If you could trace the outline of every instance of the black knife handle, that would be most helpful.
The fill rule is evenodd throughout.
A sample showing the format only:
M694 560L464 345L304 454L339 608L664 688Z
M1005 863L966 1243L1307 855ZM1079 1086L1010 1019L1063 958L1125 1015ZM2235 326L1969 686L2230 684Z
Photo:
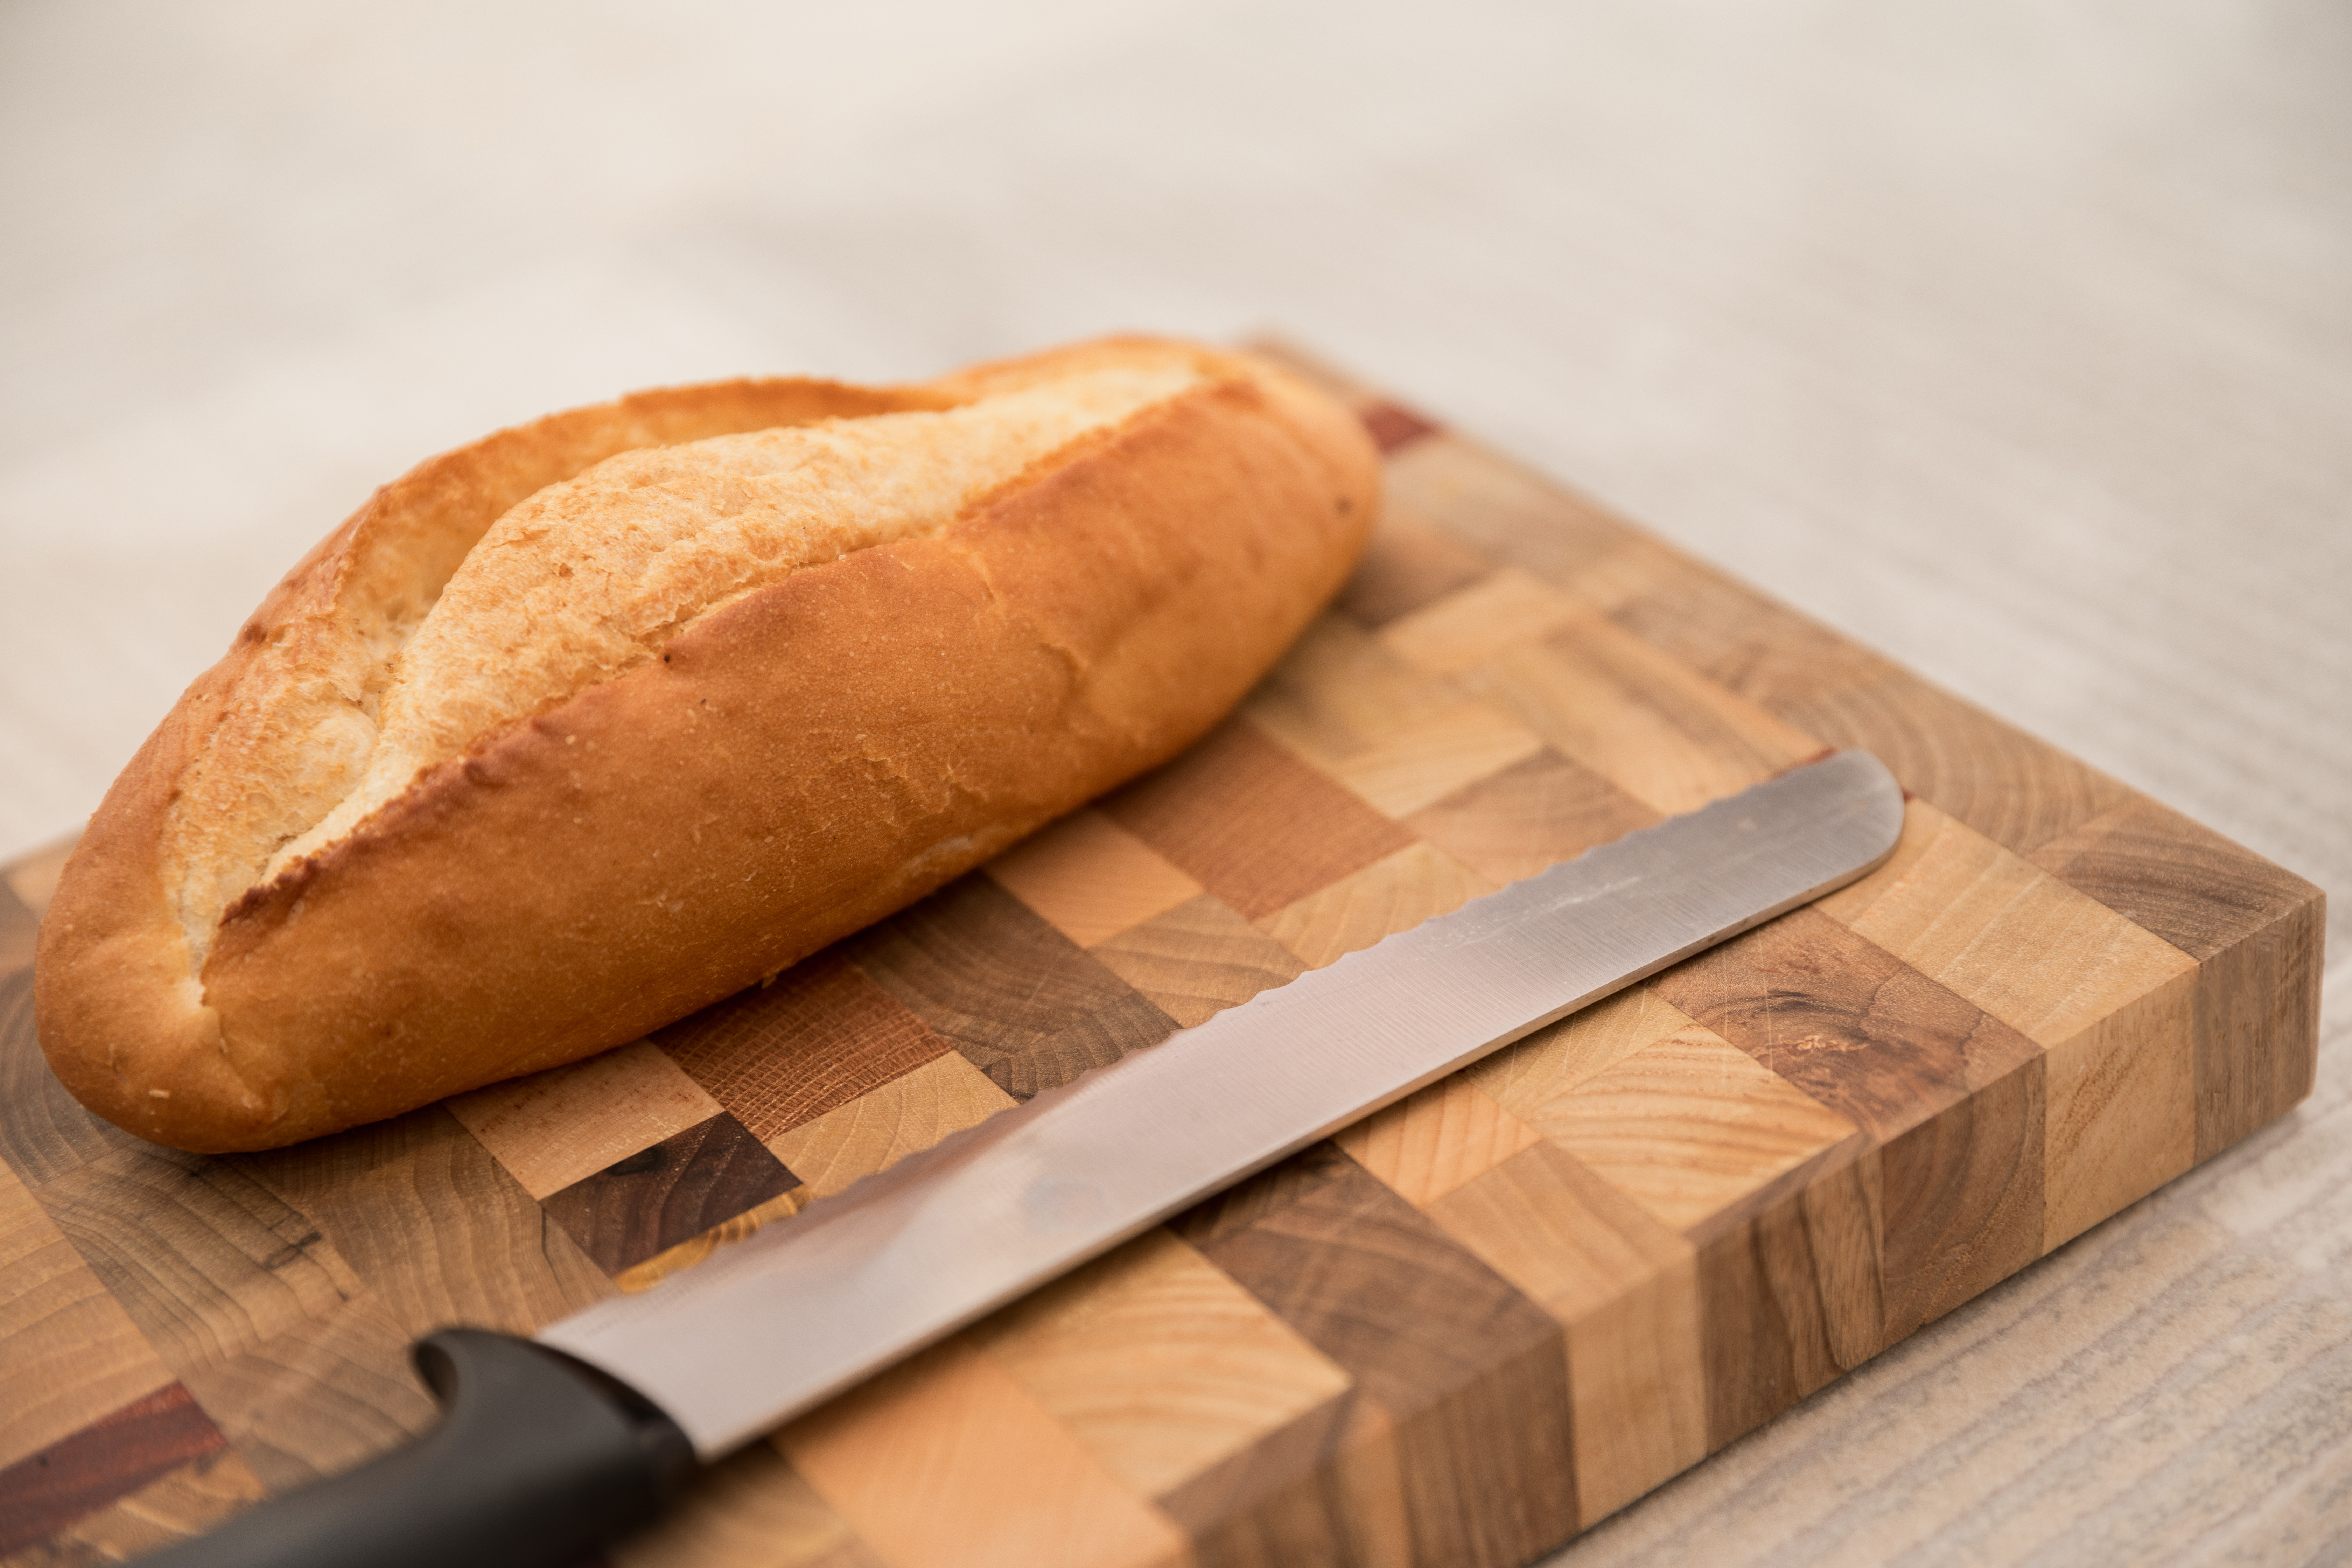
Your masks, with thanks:
M696 1466L691 1446L677 1426L635 1393L582 1363L521 1339L479 1330L452 1329L431 1334L413 1348L416 1365L445 1407L442 1420L428 1436L350 1471L254 1507L207 1534L143 1561L162 1568L569 1568L595 1549L648 1522L667 1506Z

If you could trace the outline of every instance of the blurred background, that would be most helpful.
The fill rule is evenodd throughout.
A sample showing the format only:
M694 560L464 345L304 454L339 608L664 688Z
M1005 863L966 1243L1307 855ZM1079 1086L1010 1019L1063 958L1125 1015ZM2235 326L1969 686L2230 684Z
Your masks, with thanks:
M1475 434L2325 885L2335 894L2330 1039L2344 1045L2352 860L2352 10L2335 0L1693 4L961 4L169 5L7 0L0 22L0 860L74 832L133 748L280 573L385 478L490 428L644 385L757 372L895 379L1119 327L1229 337L1272 331ZM1802 1495L1803 1540L1885 1546L1886 1517L1946 1487L1948 1521L1999 1517L1963 1476L1842 1500L1820 1455L1825 1399L1870 1401L1874 1367L1637 1509L1570 1554L1581 1560L1734 1544L1699 1522L1726 1488ZM2345 1373L2334 1416L2223 1410L2212 1441L2343 1443ZM2186 1484L2154 1461L2079 1504L2128 1512ZM2297 1243L2345 1276L2349 1216ZM2056 1550L2053 1526L1996 1555ZM2332 1065L2306 1121L2342 1094Z

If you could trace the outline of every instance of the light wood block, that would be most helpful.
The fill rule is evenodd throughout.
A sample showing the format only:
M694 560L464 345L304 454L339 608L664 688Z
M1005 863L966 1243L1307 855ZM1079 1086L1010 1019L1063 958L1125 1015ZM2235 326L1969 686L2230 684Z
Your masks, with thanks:
M1202 886L1098 813L1088 810L1066 817L991 864L988 874L1079 946L1088 947L1201 895Z
M887 1568L771 1444L757 1444L728 1458L703 1478L677 1528L639 1534L608 1551L614 1568L773 1568L780 1564L810 1564L824 1568Z
M1389 934L1409 929L1495 889L1495 885L1430 844L1415 842L1259 920L1259 926L1311 968L1322 967L1348 952L1370 947Z
M955 1341L868 1384L778 1434L776 1446L832 1508L894 1568L1153 1568L1185 1559L1186 1539L1173 1522L1139 1498L1024 1392L1013 1374L963 1341Z
M1448 1230L1566 1324L1580 1510L1588 1524L1622 1506L1706 1456L1706 1388L1696 1247L1556 1143L1538 1143L1439 1199L1432 1212Z
M1823 751L1822 743L1776 716L1704 679L1607 618L1593 616L1571 622L1549 638L1497 654L1471 673L1467 683L1501 701L1560 752L1599 773L1635 799L1664 816L1693 810Z
M1528 759L1543 750L1542 740L1490 705L1469 700L1344 755L1322 760L1330 774L1386 816L1402 819Z
M1694 1024L1643 1047L1532 1111L1528 1122L1675 1230L1688 1231L1744 1203L1859 1133L1854 1126L1719 1037Z
M1347 1130L1333 1140L1340 1149L1401 1195L1423 1209L1489 1169L1541 1142L1541 1135L1490 1098L1468 1074L1457 1074L1429 1087Z
M1096 959L1161 1009L1178 1025L1190 1027L1263 990L1295 978L1304 968L1295 954L1213 896L1204 894L1107 940L1092 951Z
M1158 1230L993 1318L974 1333L975 1342L1097 1459L1139 1494L1158 1497L1347 1392L1348 1375L1253 1296L1177 1237Z
M861 1176L886 1169L907 1154L925 1148L1014 1102L1012 1098L963 1058L950 1052L849 1104L772 1139L770 1148L806 1185L812 1194L820 1196L839 1191Z
M0 1431L0 1467L12 1465L108 1413L172 1382L173 1373L12 1171L0 1164L0 1275L8 1284L0 1300L0 1406L11 1414Z
M1584 602L1517 568L1505 566L1381 628L1381 641L1407 662L1435 673L1455 675L1523 644L1535 641L1588 611Z
M652 1042L642 1041L600 1057L458 1096L447 1102L449 1110L534 1197L544 1197L719 1112L720 1105Z

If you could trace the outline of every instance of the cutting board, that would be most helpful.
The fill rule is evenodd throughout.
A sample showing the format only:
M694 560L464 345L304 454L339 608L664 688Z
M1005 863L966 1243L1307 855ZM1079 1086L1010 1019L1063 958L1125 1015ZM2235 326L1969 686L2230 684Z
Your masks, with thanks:
M82 1112L42 1066L29 1002L32 932L63 849L15 867L0 911L0 1557L78 1563L142 1552L424 1430L435 1410L404 1356L414 1335L457 1321L526 1331L611 1291L641 1289L952 1131L1508 880L1841 745L1874 750L1913 797L1895 858L1868 879L1531 1037L1219 1197L724 1463L674 1521L612 1553L616 1565L1519 1563L1537 1556L2285 1110L2312 1083L2323 921L2317 889L1465 438L1330 376L1386 451L1387 517L1355 580L1237 716L1178 761L832 952L624 1050L282 1152L221 1159L147 1146Z

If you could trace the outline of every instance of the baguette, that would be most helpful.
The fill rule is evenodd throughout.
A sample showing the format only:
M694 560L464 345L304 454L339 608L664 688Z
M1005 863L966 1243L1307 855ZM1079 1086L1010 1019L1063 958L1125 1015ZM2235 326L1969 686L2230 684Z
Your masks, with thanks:
M933 889L1085 800L1171 757L1220 720L1337 590L1364 544L1378 500L1377 455L1348 411L1267 363L1174 342L1111 339L889 389L782 379L673 388L548 417L430 460L379 491L280 583L115 781L64 871L37 949L37 1026L53 1070L84 1105L143 1138L205 1152L278 1147L609 1048L758 981Z

